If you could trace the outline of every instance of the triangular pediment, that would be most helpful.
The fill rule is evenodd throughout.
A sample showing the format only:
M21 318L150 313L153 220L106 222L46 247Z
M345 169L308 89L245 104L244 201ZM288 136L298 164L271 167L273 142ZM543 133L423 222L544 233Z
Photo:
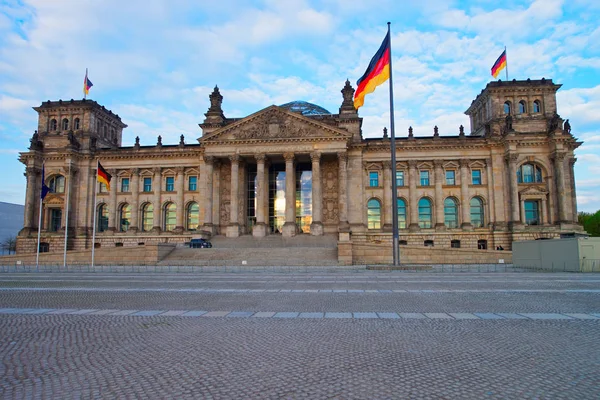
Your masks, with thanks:
M538 186L530 186L526 188L525 188L519 192L521 196L544 196L549 192L544 187Z
M277 106L271 106L208 134L199 140L204 143L208 143L248 141L272 141L308 139L318 140L347 139L351 137L350 133L344 130L281 108Z

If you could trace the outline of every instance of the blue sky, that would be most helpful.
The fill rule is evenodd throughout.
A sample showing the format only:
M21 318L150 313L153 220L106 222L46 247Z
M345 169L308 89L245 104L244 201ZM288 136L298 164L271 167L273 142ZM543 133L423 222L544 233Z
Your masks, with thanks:
M176 144L183 133L188 143L198 138L213 86L218 84L224 97L223 106L226 117L242 117L270 105L305 99L336 113L342 100L340 91L347 77L355 85L385 35L386 21L391 21L396 124L397 136L402 136L412 124L416 136L432 135L434 124L439 126L440 134L457 134L459 125L469 126L464 110L492 78L489 71L494 61L507 45L510 79L549 78L564 85L558 94L559 113L571 122L573 135L586 143L577 150L576 177L579 211L600 210L600 4L599 0L469 1L320 0L253 1L135 0L0 0L0 167L4 181L0 188L0 201L23 204L25 192L24 166L18 162L18 152L26 150L38 119L32 108L47 100L82 98L82 82L87 66L93 85L89 97L117 113L129 127L124 132L123 145L132 145L138 135L142 145L155 144L160 133L165 144ZM387 90L379 88L360 109L365 137L378 137L389 122Z

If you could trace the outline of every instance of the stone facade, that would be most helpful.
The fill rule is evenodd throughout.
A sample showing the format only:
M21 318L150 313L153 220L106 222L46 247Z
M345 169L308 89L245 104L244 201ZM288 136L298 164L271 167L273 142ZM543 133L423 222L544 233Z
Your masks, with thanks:
M23 229L18 236L18 253L36 252L41 175L44 163L46 184L53 189L42 204L42 241L45 250L61 252L67 228L69 250L91 249L96 218L96 248L127 247L159 243L183 243L195 236L223 235L233 238L244 235L259 237L274 234L290 237L301 234L338 235L340 263L354 263L353 254L370 254L365 248L379 249L381 243L391 243L392 219L392 179L397 179L400 245L483 250L500 248L509 250L514 240L556 237L565 232L578 231L573 167L575 150L580 144L571 133L569 124L557 114L556 92L561 86L544 79L489 83L465 112L471 119L471 133L466 135L461 125L456 136L440 136L436 127L430 137L415 137L410 127L408 136L396 138L396 178L392 171L389 137L363 139L361 129L362 121L352 104L353 89L347 81L342 91L343 101L337 115L317 107L299 112L291 106L271 106L243 118L225 118L218 88L210 95L211 105L201 126L202 135L195 144L187 144L183 136L178 145L163 145L160 136L153 146L121 146L122 131L126 126L119 117L91 100L47 102L34 109L39 113L38 131L32 136L30 149L19 157L26 167L27 186ZM112 176L109 191L96 182L97 159Z

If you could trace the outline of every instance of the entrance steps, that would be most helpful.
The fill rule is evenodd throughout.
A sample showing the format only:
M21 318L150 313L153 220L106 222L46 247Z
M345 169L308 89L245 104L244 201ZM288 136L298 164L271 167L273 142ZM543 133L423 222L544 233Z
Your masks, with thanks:
M248 235L235 238L229 238L222 236L216 236L211 239L213 247L209 249L197 248L177 247L162 260L158 265L187 266L240 266L244 265L251 266L338 266L337 236L321 236L299 235L290 238L279 235L270 235L263 238L258 238Z

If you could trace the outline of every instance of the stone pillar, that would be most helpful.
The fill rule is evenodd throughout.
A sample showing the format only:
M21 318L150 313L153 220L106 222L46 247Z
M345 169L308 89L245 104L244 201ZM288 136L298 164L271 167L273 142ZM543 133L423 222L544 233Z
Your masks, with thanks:
M177 192L176 197L177 208L176 217L176 222L175 233L183 234L184 228L184 217L186 212L184 202L184 192L185 188L184 171L184 167L179 167L175 169L177 174L175 183Z
M547 207L547 199L544 197L542 200L541 204L540 223L542 225L546 225L548 224Z
M107 171L112 177L112 182L110 182L109 199L109 212L108 227L108 231L113 232L117 231L119 226L117 222L118 217L117 206L117 194L118 178L115 169L110 169Z
M348 211L347 188L348 183L347 180L347 160L348 158L347 153L338 153L338 174L339 188L338 190L339 226L338 228L340 232L348 232L350 228L348 221Z
M496 222L495 207L495 196L493 188L493 173L492 175L493 163L492 158L486 160L487 185L488 201L488 206L486 212L484 212L484 221L482 221L482 227L485 227L485 220L487 220L490 226Z
M460 161L461 189L461 213L462 221L461 228L464 230L472 230L473 228L470 219L470 213L469 208L470 204L469 191L469 159L464 159Z
M508 176L510 191L511 217L511 224L513 228L522 224L522 221L520 216L519 195L518 191L517 172L517 165L518 154L509 154L506 159L508 164Z
M265 170L265 163L266 157L264 153L254 155L257 162L257 176L256 199L256 221L252 233L254 237L263 237L267 235L267 225L265 219L265 213L268 185L266 181Z
M408 160L409 170L409 198L410 220L409 231L412 232L419 231L420 229L418 222L418 211L417 188L417 175L416 170L417 162L414 160Z
M239 155L235 154L229 157L231 164L231 177L230 212L230 222L226 229L226 233L227 237L238 237L240 232L238 219L239 207L239 167L240 159Z
M435 222L435 229L438 231L444 231L446 228L445 224L444 211L444 202L442 186L444 178L443 164L443 160L434 160L434 169L435 191Z
M73 220L72 216L75 211L72 204L72 193L74 189L73 184L73 178L76 172L73 166L70 169L68 163L72 162L69 160L65 168L66 173L65 175L65 185L64 200L62 217L61 226L61 230L63 230L68 226L73 231L73 226L71 222ZM68 224L67 223L67 218L69 218ZM67 209L69 215L67 217Z
M154 167L153 170L153 178L152 182L153 186L153 224L152 233L161 233L161 216L162 212L161 195L162 180L161 171L161 167Z
M214 234L213 221L213 184L214 164L213 166L214 158L211 156L204 156L205 176L206 182L206 186L204 204L204 217L203 230L209 232L210 235Z
M564 223L568 221L567 211L565 204L565 189L566 189L564 173L564 165L565 153L555 153L553 156L555 174L556 178L556 191L558 203L559 217L559 222Z
M319 236L324 234L322 220L322 187L320 165L321 154L318 152L311 153L312 169L312 222L310 228L311 235Z
M391 175L391 161L383 161L383 182L384 194L382 207L383 219L383 231L388 232L392 232L393 224L392 186Z
M140 224L139 217L139 172L140 172L138 168L133 168L131 171L131 185L130 190L132 194L131 215L131 224L128 232L134 233L138 232Z
M577 159L575 158L569 158L568 163L569 161L569 171L571 192L572 212L572 220L574 223L578 223L578 214L576 196L575 174L574 173L574 165Z
M286 201L285 222L283 228L283 236L288 237L295 236L297 231L295 219L296 218L295 201L296 201L295 196L295 182L296 184L295 176L294 153L285 153L284 156L286 167L286 186L285 193Z
M36 190L38 186L37 183L37 177L40 176L41 171L37 168L27 166L25 174L27 182L26 191L26 197L24 211L24 222L23 229L30 232L35 227L37 227L37 223L34 219L35 209L37 205L39 207L38 202L40 198L41 188L40 184L40 190ZM36 192L39 195L36 197Z
M520 207L519 206L520 214L520 221L524 224L526 224L527 220L526 221L525 207L524 205L525 199L520 199L520 203L519 201Z

